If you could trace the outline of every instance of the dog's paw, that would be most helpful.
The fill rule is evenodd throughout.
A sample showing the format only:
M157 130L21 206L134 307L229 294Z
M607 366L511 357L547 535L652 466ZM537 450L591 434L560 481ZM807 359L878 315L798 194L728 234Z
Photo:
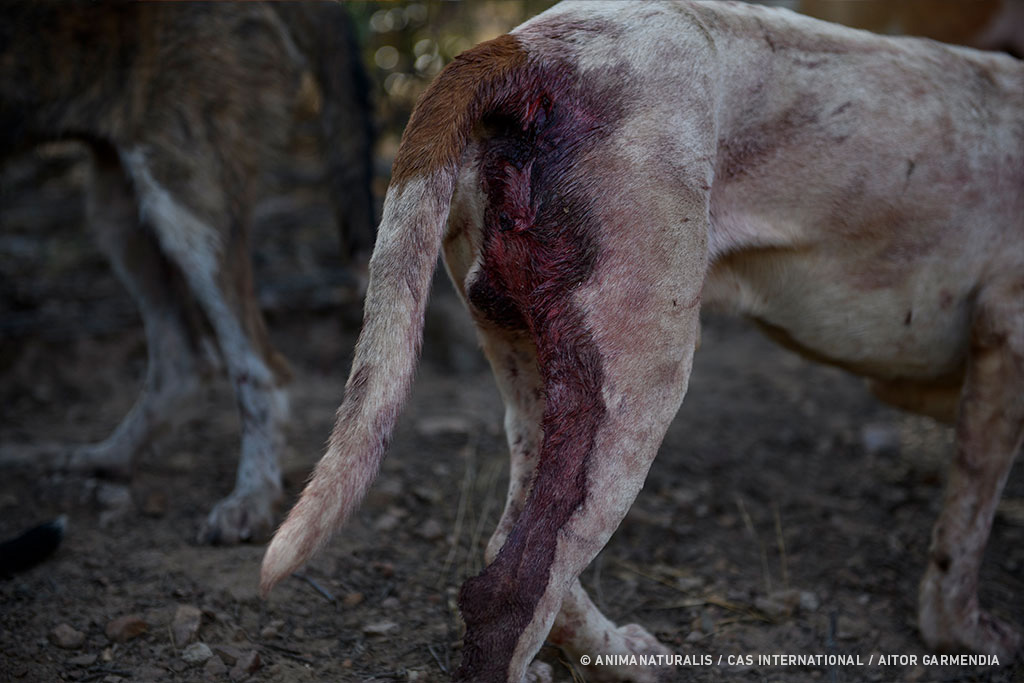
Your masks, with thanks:
M984 611L977 609L955 624L950 620L940 624L921 622L921 630L922 636L929 648L941 652L966 652L997 655L1001 663L1010 663L1021 651L1023 642L1021 635L1014 627Z
M663 683L674 680L675 669L667 665L646 665L630 663L622 666L608 665L596 666L592 665L584 667L588 681L612 683L622 681L632 683ZM660 642L649 632L638 624L627 624L608 632L607 649L606 654L630 654L639 656L674 655L673 651Z
M922 581L919 602L918 622L922 638L931 649L942 652L966 652L997 655L1002 663L1010 662L1020 653L1024 642L1020 633L1011 625L980 609L978 605L977 597L973 590L952 591L943 583L944 575L931 569Z
M523 683L553 683L553 676L552 667L547 663L535 660L531 663L523 680Z
M241 493L237 491L218 503L210 513L200 529L197 540L202 544L229 545L247 542L262 542L269 539L274 529L276 507L282 496L281 487L268 487L260 490Z

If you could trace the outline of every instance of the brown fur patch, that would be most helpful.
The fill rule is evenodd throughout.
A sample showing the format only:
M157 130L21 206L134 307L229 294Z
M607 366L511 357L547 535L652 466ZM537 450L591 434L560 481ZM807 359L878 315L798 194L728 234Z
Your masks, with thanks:
M418 102L403 136L398 154L393 165L392 183L399 187L412 177L431 174L443 167L457 165L466 143L470 122L479 120L481 103L500 99L501 94L493 91L499 87L512 88L509 93L514 92L513 73L525 65L528 56L515 36L505 35L481 44L459 55L441 72ZM467 101L473 103L468 107L464 105Z

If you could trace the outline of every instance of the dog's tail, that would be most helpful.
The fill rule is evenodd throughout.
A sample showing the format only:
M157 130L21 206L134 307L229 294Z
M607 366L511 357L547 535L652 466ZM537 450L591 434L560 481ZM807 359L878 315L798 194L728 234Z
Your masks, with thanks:
M27 570L44 561L57 550L64 536L66 525L66 517L62 515L56 519L34 527L14 538L0 543L0 577L8 577Z
M527 61L525 52L516 37L506 35L464 52L443 70L419 100L403 136L396 158L371 263L363 323L345 393L327 449L295 507L275 535L263 560L260 589L264 595L278 582L302 565L353 512L375 478L398 414L410 388L420 348L426 302L443 235L461 159L474 126L486 113L509 107L520 110L524 105L523 95L516 89Z

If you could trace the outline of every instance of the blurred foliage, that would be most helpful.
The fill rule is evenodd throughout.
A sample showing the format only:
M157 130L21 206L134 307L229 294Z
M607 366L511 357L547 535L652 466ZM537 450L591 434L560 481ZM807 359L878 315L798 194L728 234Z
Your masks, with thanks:
M551 6L555 0L477 0L462 2L424 0L408 2L345 2L353 18L372 85L380 137L378 152L381 158L389 162L393 157L402 132L417 98L436 75L454 56L478 43L498 36Z

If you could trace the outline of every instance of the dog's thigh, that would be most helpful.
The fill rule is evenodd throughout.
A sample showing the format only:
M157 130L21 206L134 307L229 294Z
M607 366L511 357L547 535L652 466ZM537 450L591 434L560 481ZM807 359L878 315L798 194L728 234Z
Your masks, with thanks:
M280 471L277 455L283 445L282 427L287 413L285 374L269 351L261 316L256 306L245 243L244 224L229 206L238 199L229 198L214 176L205 177L198 159L189 167L194 173L189 177L175 179L161 176L161 164L152 162L153 150L138 148L122 155L140 198L144 218L153 226L165 254L180 270L213 330L235 391L242 431L241 456L233 492L215 506L200 531L200 541L224 543L264 539L272 531L275 508L282 495ZM190 195L187 190L199 187L203 190Z
M925 640L932 648L998 654L1005 662L1021 648L1020 633L979 608L977 586L979 569L999 499L1011 467L1024 439L1024 277L1020 275L986 286L978 295L966 379L960 401L956 427L956 454L951 467L943 509L933 531L927 569L919 590L919 625Z
M93 148L94 165L87 196L87 214L90 227L117 275L138 305L146 335L148 363L143 389L134 406L111 435L103 442L75 449L68 463L74 469L96 469L127 476L133 458L160 430L174 421L199 386L201 377L209 370L200 351L205 343L200 316L193 300L183 290L179 275L163 255L153 233L140 224L138 205L129 180L114 149L97 143Z

